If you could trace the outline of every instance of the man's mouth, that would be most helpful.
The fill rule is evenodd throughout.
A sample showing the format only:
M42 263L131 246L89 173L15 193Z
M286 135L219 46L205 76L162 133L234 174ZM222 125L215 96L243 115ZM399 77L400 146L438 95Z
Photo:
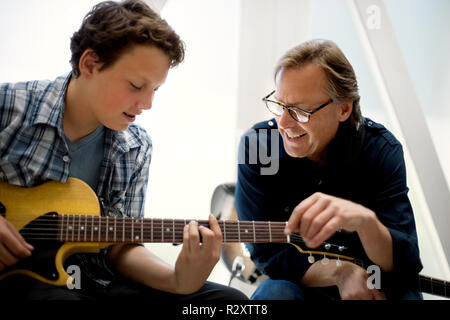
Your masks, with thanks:
M306 135L306 133L300 134L286 133L286 135L290 141L291 140L300 139L302 137Z

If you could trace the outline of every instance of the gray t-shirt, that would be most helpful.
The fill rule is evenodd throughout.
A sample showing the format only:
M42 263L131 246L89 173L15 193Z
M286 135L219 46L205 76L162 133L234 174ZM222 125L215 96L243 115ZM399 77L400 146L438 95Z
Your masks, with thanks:
M96 192L99 179L101 162L102 162L104 150L104 135L105 131L104 126L100 125L96 130L87 136L79 140L72 142L65 137L66 142L69 149L70 165L70 176L73 177L78 178L89 184L92 189Z

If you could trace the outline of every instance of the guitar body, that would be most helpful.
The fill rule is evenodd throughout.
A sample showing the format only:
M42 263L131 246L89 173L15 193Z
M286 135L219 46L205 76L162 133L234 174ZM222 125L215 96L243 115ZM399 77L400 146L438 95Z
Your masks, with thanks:
M70 277L63 268L64 261L72 254L82 252L98 252L109 245L108 243L76 242L66 242L58 241L56 232L54 236L47 236L42 240L32 240L39 236L39 226L45 227L57 224L57 215L61 213L67 214L99 216L101 211L96 195L86 183L76 178L69 178L67 183L49 182L33 188L20 187L0 182L0 201L5 208L4 216L22 235L34 248L31 257L22 260L17 264L0 272L0 280L14 274L24 274L53 285L66 285Z

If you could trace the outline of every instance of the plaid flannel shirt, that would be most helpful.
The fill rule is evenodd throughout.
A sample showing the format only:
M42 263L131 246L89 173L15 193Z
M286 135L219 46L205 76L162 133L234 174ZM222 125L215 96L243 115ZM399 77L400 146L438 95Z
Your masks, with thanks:
M65 142L62 124L62 119L65 106L65 94L71 75L71 72L52 81L33 81L12 84L8 83L0 84L0 179L11 184L30 187L52 180L66 182L69 176L70 159L68 155L68 148ZM150 138L145 130L133 124L123 132L106 129L104 154L99 175L99 184L96 193L104 205L105 212L109 215L136 217L143 217L145 194L148 181L148 172L151 159L152 144Z
M0 180L15 185L30 187L52 180L66 182L69 176L70 160L67 145L64 138L62 119L65 107L65 96L71 73L57 78L53 81L36 81L0 84ZM145 196L148 180L148 173L151 160L152 144L146 130L132 123L124 132L105 129L104 154L99 174L99 181L96 193L100 200L105 214L112 216L143 217ZM95 271L90 267L86 268L94 279L103 278L97 274L108 268L104 258L106 250L103 255L94 256L94 265L101 266ZM85 255L85 264L92 266L88 259ZM107 270L107 274L111 274L111 270Z

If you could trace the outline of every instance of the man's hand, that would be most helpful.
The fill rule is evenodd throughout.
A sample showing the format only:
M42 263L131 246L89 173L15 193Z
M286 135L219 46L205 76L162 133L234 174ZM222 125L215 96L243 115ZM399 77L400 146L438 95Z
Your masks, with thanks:
M222 234L218 222L211 214L209 218L210 229L203 226L198 227L197 222L193 221L186 225L183 231L183 246L175 265L175 274L178 292L183 294L195 292L204 284L214 267L220 258L222 242ZM202 238L202 243L200 243L200 233Z
M2 270L9 266L16 264L19 260L31 256L31 253L34 248L24 240L24 239L12 224L4 218L0 216L0 270Z
M336 284L339 290L340 295L343 300L386 300L385 294L376 289L369 289L367 284L368 274L364 269L350 262L346 262L341 266L336 268L335 275Z
M311 248L316 248L338 230L343 229L350 232L357 232L366 253L368 257L384 271L389 272L393 270L393 248L391 235L387 227L382 224L373 211L361 205L348 200L343 199L321 193L315 193L299 203L294 210L285 228L285 233L290 234L294 232L299 232L304 239L307 246Z
M362 230L366 221L375 215L372 211L356 203L343 199L317 192L307 198L297 205L292 214L286 226L285 233L299 232L305 240L307 246L313 248L318 246L331 236L339 229L343 229L350 232Z

